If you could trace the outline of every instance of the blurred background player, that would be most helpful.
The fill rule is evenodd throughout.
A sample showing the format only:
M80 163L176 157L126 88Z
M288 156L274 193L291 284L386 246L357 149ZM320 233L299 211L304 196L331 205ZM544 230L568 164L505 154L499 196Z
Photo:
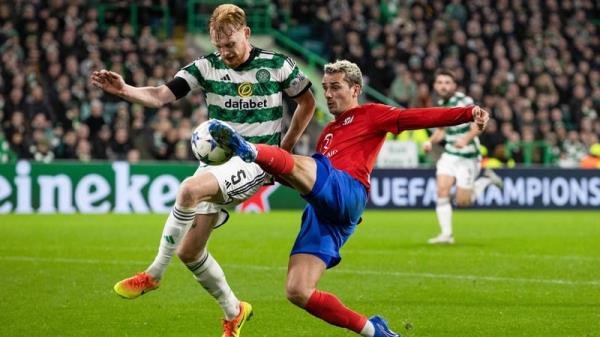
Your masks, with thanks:
M135 87L125 84L120 74L104 70L94 72L91 77L92 83L109 93L116 95L126 100L147 106L158 107L186 96L191 90L200 89L205 93L210 117L226 121L250 140L282 147L289 152L302 134L313 115L315 106L314 97L309 89L311 84L290 58L254 47L249 43L250 29L247 25L244 10L234 5L226 4L216 7L209 22L209 29L211 41L218 51L193 62L181 69L169 83L154 87ZM113 288L120 296L132 299L157 288L162 277L176 250L179 257L199 282L219 303L225 314L223 322L224 337L237 336L243 324L253 311L249 303L239 301L227 283L223 270L207 250L206 244L213 229L227 222L228 214L223 207L244 201L255 193L268 177L258 165L235 159L217 167L201 165L194 175L184 180L178 191L175 204L165 223L157 256L145 271L117 283ZM282 139L283 92L298 103L287 132ZM267 82L277 84L269 86L260 85Z
M444 150L436 165L437 193L436 213L441 231L439 235L428 240L430 244L454 244L452 217L451 187L456 184L455 202L458 207L467 207L472 205L477 197L490 183L502 188L502 180L490 169L486 169L481 177L477 178L480 172L481 162L479 135L482 131L470 122L445 128L437 128L423 146L424 151L429 152L432 148L432 144L445 140ZM434 90L438 97L437 106L448 107L461 107L475 104L473 99L461 92L457 92L457 85L455 75L450 70L441 69L436 72L434 79Z
M290 154L276 147L264 144L252 145L245 140L233 129L215 120L209 127L210 132L217 142L230 149L247 162L256 162L267 172L282 180L297 190L308 203L302 216L302 225L289 259L286 290L288 299L311 314L333 325L348 329L365 337L400 337L387 326L387 322L377 315L369 318L348 308L333 294L315 289L325 270L337 266L341 260L340 250L356 229L365 207L370 186L370 176L377 157L388 132L398 134L405 130L469 123L474 120L476 128L484 128L488 118L487 112L478 107L401 109L381 104L371 104L359 105L358 99L363 87L362 72L356 64L343 60L325 65L322 83L328 108L336 118L323 129L317 143L317 153L310 157Z

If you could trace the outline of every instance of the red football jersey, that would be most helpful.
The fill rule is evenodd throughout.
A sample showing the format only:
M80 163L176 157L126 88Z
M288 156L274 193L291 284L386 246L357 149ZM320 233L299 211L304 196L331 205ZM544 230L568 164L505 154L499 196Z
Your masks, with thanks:
M360 182L369 190L370 186L370 176L379 152L385 139L387 132L397 134L405 130L412 130L455 125L473 121L472 107L434 108L402 109L381 104L366 104L348 110L340 115L326 126L322 132L317 143L316 151L328 157L334 167L348 173Z

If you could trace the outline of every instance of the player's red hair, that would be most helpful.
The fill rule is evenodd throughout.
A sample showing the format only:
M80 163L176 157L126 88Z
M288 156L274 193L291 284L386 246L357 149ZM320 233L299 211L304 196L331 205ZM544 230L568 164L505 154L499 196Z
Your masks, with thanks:
M213 12L208 24L209 28L209 32L214 32L220 34L230 35L234 32L238 31L247 26L245 12L238 6L231 4L225 4L217 6Z

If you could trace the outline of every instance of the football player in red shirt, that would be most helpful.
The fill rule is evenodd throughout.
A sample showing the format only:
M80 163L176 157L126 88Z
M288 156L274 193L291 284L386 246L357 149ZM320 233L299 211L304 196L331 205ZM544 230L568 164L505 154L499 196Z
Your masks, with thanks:
M486 111L477 106L445 108L402 109L380 104L359 105L358 100L362 87L362 74L357 65L348 61L343 60L325 65L322 83L329 110L336 118L323 129L317 144L317 153L311 157L294 155L273 146L247 143L233 128L215 120L210 123L209 130L215 140L248 162L255 162L266 171L297 190L308 203L304 210L301 229L290 256L286 289L288 299L313 315L339 327L346 328L366 337L389 337L400 336L387 326L387 322L377 315L369 318L348 308L333 294L317 290L316 286L326 269L336 266L342 260L339 251L354 231L361 218L367 199L370 174L387 132L398 133L407 130L448 126L474 121L480 129L484 128L489 117Z

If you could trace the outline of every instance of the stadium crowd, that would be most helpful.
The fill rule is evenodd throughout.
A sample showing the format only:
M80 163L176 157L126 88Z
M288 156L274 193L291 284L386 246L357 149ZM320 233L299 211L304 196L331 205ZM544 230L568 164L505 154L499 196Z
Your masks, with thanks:
M286 7L291 14L285 28L297 31L297 27L309 27L310 38L322 41L323 50L318 50L331 60L348 59L358 64L368 79L368 84L405 106L416 107L433 105L435 99L430 91L434 73L440 67L454 70L460 85L459 90L474 98L475 102L492 110L494 120L481 138L490 155L504 159L511 157L518 162L523 162L523 144L548 144L547 153L558 158L561 166L576 166L600 135L600 41L599 3L590 0L572 1L542 0L524 1L400 0L383 2L374 0L352 1L325 0L311 1L306 0L294 1L280 0L280 6ZM539 163L543 161L541 147L534 148L532 161ZM513 145L506 148L507 141Z
M533 145L531 162L557 161L561 166L576 166L600 136L600 40L599 5L592 0L474 1L448 0L425 1L329 0L277 0L278 14L286 13L287 20L274 19L284 29L307 27L311 38L320 42L323 54L330 60L345 58L357 63L363 70L369 85L408 107L432 106L435 100L431 92L432 77L436 69L443 67L454 70L463 91L478 103L492 110L493 120L481 139L490 156L505 160L525 161L524 144ZM188 143L193 126L207 119L203 95L197 92L167 107L152 109L130 104L102 93L87 82L91 71L104 68L123 74L127 82L137 86L161 84L171 79L177 70L199 56L195 50L178 50L171 39L157 38L157 20L152 11L141 11L138 33L126 17L107 17L108 26L100 25L98 7L84 1L36 0L0 3L0 162L21 157L43 162L59 159L91 160L96 159L122 159L191 160Z
M117 98L105 95L88 82L91 71L107 68L122 74L127 82L139 86L161 84L171 79L177 70L197 57L189 50L189 57L181 57L170 40L158 38L153 32L156 19L151 11L140 11L138 35L126 17L106 15L105 20L113 22L104 28L99 25L99 8L86 1L40 0L0 4L0 47L1 55L0 72L0 119L2 126L0 134L0 152L5 160L24 158L42 162L49 162L55 159L73 159L87 162L93 159L128 160L134 162L144 159L190 160L189 140L192 126L204 120L206 113L202 95L198 93L167 107L152 109L126 103Z

